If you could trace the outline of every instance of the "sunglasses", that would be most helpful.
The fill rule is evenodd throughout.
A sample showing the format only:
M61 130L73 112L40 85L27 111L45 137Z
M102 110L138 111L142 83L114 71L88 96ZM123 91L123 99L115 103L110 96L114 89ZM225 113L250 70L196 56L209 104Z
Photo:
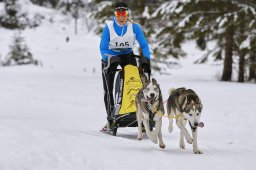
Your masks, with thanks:
M115 11L115 16L120 17L121 16L126 17L128 15L128 11L124 10L126 11Z

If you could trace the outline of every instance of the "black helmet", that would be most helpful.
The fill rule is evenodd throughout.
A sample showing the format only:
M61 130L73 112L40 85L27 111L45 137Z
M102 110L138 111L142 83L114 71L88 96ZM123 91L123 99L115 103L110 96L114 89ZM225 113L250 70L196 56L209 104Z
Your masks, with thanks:
M115 8L116 12L118 10L128 10L128 5L126 3L122 2L117 2Z

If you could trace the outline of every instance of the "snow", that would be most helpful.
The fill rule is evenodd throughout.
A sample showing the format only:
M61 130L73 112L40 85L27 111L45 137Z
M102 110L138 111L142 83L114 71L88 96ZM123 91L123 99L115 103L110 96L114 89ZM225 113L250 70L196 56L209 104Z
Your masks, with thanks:
M254 168L256 156L256 148L255 115L256 109L255 105L256 91L255 84L228 82L221 82L217 80L222 68L211 64L197 65L192 64L194 60L200 57L198 50L191 44L187 44L185 48L189 56L179 62L183 67L173 69L170 76L155 76L159 83L162 90L164 101L168 96L168 90L173 87L183 87L191 88L198 93L204 106L201 119L205 124L205 128L199 129L198 140L199 149L203 151L202 155L193 154L191 145L187 144L185 150L179 149L179 131L175 124L173 133L169 135L167 118L163 118L163 139L166 145L166 149L161 149L146 137L141 141L137 141L137 128L119 128L116 137L100 133L99 129L106 123L106 117L103 100L103 92L100 68L99 37L89 33L79 31L79 35L74 35L73 25L68 26L64 23L54 25L46 24L39 28L25 30L22 34L35 58L41 60L43 67L27 66L0 68L0 170L7 170L75 170L143 170L170 169L185 170L189 169L206 170L246 170ZM8 46L15 31L11 31L0 28L0 55L5 56L8 52ZM71 41L66 42L67 35Z
M178 22L179 27L185 27L186 23L188 23L190 19L192 16L191 14L187 16L179 23Z
M250 48L250 37L249 37L243 41L240 46L239 49L243 49Z
M0 3L0 12L1 10L0 14L1 16L4 12L4 9L5 7L3 3Z
M162 19L163 19L170 13L171 13L175 12L175 8L178 4L178 2L176 1L172 1L174 2L167 2L162 4L161 7L156 10L152 15L152 17L156 17L158 13L163 14L167 14L167 15L163 15ZM178 10L177 12L179 12Z
M149 11L148 7L146 7L143 12L142 15L144 18L149 19L150 17Z
M221 28L228 22L228 18L226 17L224 17L219 23L219 28Z

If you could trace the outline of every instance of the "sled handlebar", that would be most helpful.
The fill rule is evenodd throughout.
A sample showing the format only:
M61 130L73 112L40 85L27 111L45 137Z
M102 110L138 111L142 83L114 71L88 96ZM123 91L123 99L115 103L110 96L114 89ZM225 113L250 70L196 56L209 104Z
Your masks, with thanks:
M116 63L120 63L120 57L118 56L109 56L107 62L107 66L103 69L106 70L110 67L111 64Z
M140 56L136 55L131 55L133 56L135 56L133 57L140 59L138 60L139 62L139 67L142 68L146 68L147 71L149 69L150 71L150 60L145 57ZM107 66L103 69L106 70L110 67L111 64L116 63L120 63L121 61L120 56L116 55L118 56L113 56L109 55L107 62Z

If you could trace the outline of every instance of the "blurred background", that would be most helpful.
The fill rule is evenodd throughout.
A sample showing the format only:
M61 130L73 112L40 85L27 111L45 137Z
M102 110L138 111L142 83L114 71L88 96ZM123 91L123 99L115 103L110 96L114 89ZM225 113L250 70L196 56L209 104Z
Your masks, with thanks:
M135 22L141 25L148 40L152 54L152 67L154 71L163 74L169 74L169 69L175 66L180 58L189 57L189 51L184 50L184 45L188 42L192 42L203 52L198 55L198 59L194 61L197 64L203 64L210 61L223 67L222 72L218 79L222 81L255 82L256 76L256 0L130 0L125 2L128 4L130 11L130 18ZM117 1L84 0L0 0L0 27L12 30L18 30L13 39L8 55L1 53L1 46L0 49L0 57L2 57L2 66L25 64L30 63L40 65L39 61L32 58L33 54L28 51L29 47L25 47L21 44L26 39L19 34L26 29L36 29L45 22L58 23L58 19L62 16L68 18L75 34L80 34L81 30L100 36L106 20L110 20L113 15L114 5ZM26 53L25 57L20 54L22 50ZM65 40L68 42L70 37L68 35ZM141 54L140 49L136 50Z

